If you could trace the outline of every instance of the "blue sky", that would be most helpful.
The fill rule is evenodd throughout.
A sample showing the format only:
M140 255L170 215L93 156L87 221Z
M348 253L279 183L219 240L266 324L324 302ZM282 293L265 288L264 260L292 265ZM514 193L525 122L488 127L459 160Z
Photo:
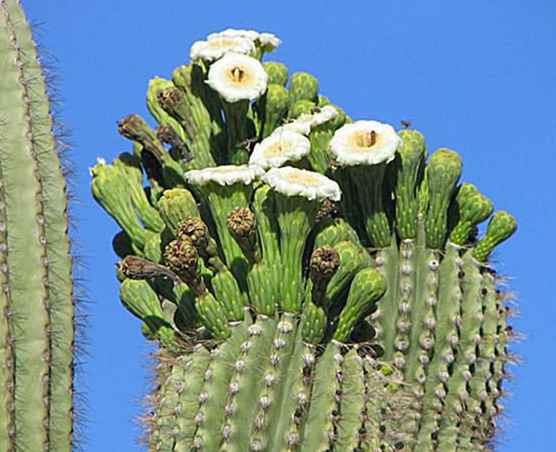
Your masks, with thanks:
M78 200L74 210L78 219L76 242L87 267L82 271L90 299L87 356L78 384L88 398L85 451L143 451L136 441L141 429L133 419L141 413L141 400L148 387L148 348L140 332L138 322L120 307L110 240L117 227L92 201L87 170L99 155L111 159L130 146L116 133L116 120L133 111L148 117L144 101L147 80L156 75L168 76L173 68L187 61L190 44L213 31L231 27L274 32L284 43L270 58L285 62L291 71L306 70L320 78L321 90L356 119L377 119L397 125L405 118L426 135L430 150L443 145L459 151L464 157L464 179L477 185L494 200L496 207L513 211L519 222L519 233L496 253L500 272L511 276L511 287L518 294L520 315L512 323L527 338L511 348L522 357L523 363L512 369L516 379L510 383L504 431L499 437L500 451L550 451L556 443L555 415L556 391L552 376L556 372L554 276L554 186L556 159L556 3L552 0L469 0L465 2L376 0L346 2L342 7L337 1L217 2L149 1L117 1L27 0L23 2L32 21L41 22L40 41L58 60L59 89L63 99L62 120L71 131L76 174L73 182Z

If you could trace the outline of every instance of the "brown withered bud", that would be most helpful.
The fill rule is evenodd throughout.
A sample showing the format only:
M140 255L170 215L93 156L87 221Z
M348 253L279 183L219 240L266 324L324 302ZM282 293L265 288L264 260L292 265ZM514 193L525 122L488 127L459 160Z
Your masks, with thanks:
M165 276L175 281L179 281L179 279L175 273L163 266L152 262L138 256L128 255L119 264L118 269L124 276L130 279L148 279L160 276Z
M139 143L143 146L144 150L151 154L161 163L165 151L163 147L156 137L155 133L148 125L142 117L136 114L131 114L118 121L118 130L121 135L131 140Z
M167 245L164 252L164 259L168 267L174 272L194 290L199 295L205 292L205 287L198 272L198 266L199 256L196 248L190 240L174 240Z
M227 228L251 263L255 262L259 259L259 255L257 247L257 242L256 219L255 214L248 208L242 207L233 209L229 214L227 218Z
M157 98L160 104L164 110L173 115L176 114L180 104L183 102L183 95L179 89L175 87L169 87L159 91Z
M311 255L310 262L310 275L314 283L319 284L328 282L334 274L339 266L340 260L338 252L332 247L326 245L315 249Z
M199 250L204 251L208 245L209 239L209 232L205 223L199 217L189 217L181 221L176 232L176 237L181 241L189 241Z
M171 146L171 153L175 154L181 159L184 164L192 160L192 156L190 152L189 152L185 143L177 133L173 127L168 124L161 124L157 130L157 138L163 143L167 144Z
M317 223L331 218L335 218L339 216L339 209L337 203L327 198L323 200L323 201L316 215L315 219Z
M242 207L233 209L229 214L227 218L227 226L229 231L236 240L246 240L250 241L253 240L256 233L256 223L255 214L248 208Z

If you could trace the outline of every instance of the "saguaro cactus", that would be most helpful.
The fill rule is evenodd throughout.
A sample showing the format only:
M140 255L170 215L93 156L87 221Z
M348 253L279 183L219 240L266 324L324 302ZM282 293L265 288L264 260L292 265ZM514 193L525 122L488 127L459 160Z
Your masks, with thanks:
M91 170L93 196L123 229L114 239L114 248L121 260L118 270L123 306L141 320L145 336L160 343L157 390L150 396L152 411L147 418L148 444L152 451L270 451L487 450L494 434L508 355L506 344L511 337L500 279L487 260L494 247L514 233L516 222L506 211L493 214L493 205L473 184L459 184L462 168L461 156L449 149L439 149L428 158L424 138L417 130L400 130L376 121L353 121L319 92L318 79L305 72L291 75L281 62L260 63L264 55L280 43L273 34L227 29L193 45L190 63L177 68L169 81L157 77L150 83L146 101L159 126L155 131L134 114L121 120L119 130L133 141L133 152L120 155L111 165L101 160ZM491 217L484 238L477 240L477 225ZM143 188L143 170L150 184Z
M29 26L17 0L0 0L0 310L0 451L70 451L72 447L73 415L73 372L74 310L72 298L72 262L68 237L66 186L61 167L43 72Z

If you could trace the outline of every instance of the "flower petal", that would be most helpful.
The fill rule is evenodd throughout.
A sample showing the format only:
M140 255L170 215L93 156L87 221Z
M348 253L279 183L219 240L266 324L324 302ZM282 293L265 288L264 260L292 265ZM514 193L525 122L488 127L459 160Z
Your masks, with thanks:
M261 96L266 90L267 86L268 76L261 63L256 59L249 56L235 53L228 53L209 67L209 70L207 83L216 91L228 102L233 103L242 100L254 100Z
M311 200L317 200L330 199L334 201L339 201L341 197L341 191L339 185L334 181L321 174L312 171L304 170L287 166L288 167L273 168L263 175L262 180L276 191L287 196L301 196Z
M367 165L373 165L385 162L388 163L394 159L396 150L401 140L392 126L376 121L357 121L353 123L346 124L336 131L330 143L330 149L337 161L342 166Z

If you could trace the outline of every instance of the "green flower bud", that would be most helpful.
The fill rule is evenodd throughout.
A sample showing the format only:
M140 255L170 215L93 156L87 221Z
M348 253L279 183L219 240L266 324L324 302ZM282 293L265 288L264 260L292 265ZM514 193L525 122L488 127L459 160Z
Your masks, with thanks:
M456 197L455 204L457 212L458 221L450 235L450 241L455 244L462 246L467 242L474 228L480 223L486 220L493 213L493 205L492 201L478 191L478 190L473 184L463 184L460 189Z
M323 308L315 305L309 299L305 303L301 323L301 332L303 340L308 343L317 344L321 341L324 335L326 326L326 314Z
M427 246L433 249L439 249L443 246L446 236L448 224L448 208L455 188L461 174L462 166L461 157L455 152L448 149L439 149L432 156L428 164L426 169L428 188L428 208L425 223L425 227Z
M288 114L289 119L294 119L304 114L311 115L316 107L315 103L309 100L301 99L291 104Z
M510 237L517 230L517 223L514 217L506 211L499 211L494 214L489 223L485 237L478 242L473 249L472 254L474 258L481 262L485 262L493 250L496 246Z
M318 99L319 83L317 78L306 72L295 72L290 79L290 103L292 104L301 99L313 101L317 101Z
M145 280L137 280L127 279L122 282L120 289L120 299L125 308L135 316L143 321L148 327L152 336L160 340L166 348L173 348L175 336L173 329L170 324L166 319L158 297L156 293Z
M173 84L179 88L184 92L190 91L192 87L193 75L193 69L194 65L188 64L177 67L172 73L172 78Z
M285 86L288 80L288 71L287 66L283 64L278 62L267 62L263 64L264 68L268 75L268 84L275 84Z
M180 223L186 218L193 217L199 218L200 216L196 201L192 194L188 190L181 188L165 190L157 205L160 215L170 230L175 236Z
M228 320L225 314L222 306L214 297L210 292L207 291L198 297L196 304L196 308L202 322L213 334L216 338L225 339L231 335L231 331L228 324Z
M347 341L350 337L357 322L371 311L376 301L382 297L386 291L387 286L385 278L377 270L370 268L366 268L357 273L351 284L346 304L340 315L337 328L334 334L334 339L343 342Z
M288 111L289 101L289 96L287 91L283 86L276 84L269 84L265 96L261 99L264 121L263 138L265 138L271 134L273 130L277 128L282 122Z
M318 106L321 107L328 105L332 105L332 103L328 97L321 95L319 95L318 98Z
M413 130L402 130L397 134L403 139L397 150L398 157L396 161L397 167L397 179L395 191L396 201L396 222L398 233L401 239L413 239L417 236L418 188L423 176L424 162L426 155L426 150L424 138L420 132Z
M93 167L90 171L93 178L91 186L93 196L98 203L109 213L120 226L131 240L134 248L142 252L146 238L145 236L146 232L138 216L137 211L132 204L129 193L128 182L124 173L113 165L109 165L99 159L99 163Z
M315 247L321 247L326 245L333 246L343 241L348 241L359 245L359 239L355 230L351 226L350 224L343 219L338 218L323 228L317 235L315 239Z

